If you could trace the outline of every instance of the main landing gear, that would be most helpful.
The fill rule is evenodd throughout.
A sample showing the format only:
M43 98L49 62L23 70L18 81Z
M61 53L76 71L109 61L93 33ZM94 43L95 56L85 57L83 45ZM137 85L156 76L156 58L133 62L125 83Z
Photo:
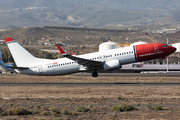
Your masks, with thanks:
M92 74L92 77L98 77L98 74L95 70Z

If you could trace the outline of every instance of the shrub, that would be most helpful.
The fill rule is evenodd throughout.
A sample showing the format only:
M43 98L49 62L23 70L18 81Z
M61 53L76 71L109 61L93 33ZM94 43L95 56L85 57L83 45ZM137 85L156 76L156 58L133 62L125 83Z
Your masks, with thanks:
M7 115L26 115L31 114L31 112L27 110L26 110L23 108L19 106L14 106L14 107L5 111Z
M78 106L75 110L75 112L87 112L89 110L84 106Z
M160 105L156 105L152 107L154 108L152 109L157 110L162 110L162 106Z
M118 96L118 100L121 100L121 96Z
M26 97L26 100L29 101L29 97Z
M146 107L149 109L152 107L148 104L146 104Z
M61 118L52 118L54 119L50 119L53 120L64 120Z
M51 112L54 112L58 113L59 112L58 108L54 107L50 107L48 110Z
M59 113L59 112L58 108L54 107L50 107L48 110L50 111L53 116L57 116Z
M140 103L135 104L138 106L140 106Z
M114 105L112 108L113 111L127 111L134 110L136 108L128 104L122 104L120 105Z
M34 114L38 114L40 112L36 110L32 110L32 112L30 113Z
M41 112L41 115L49 115L49 112L48 111L45 111Z
M0 113L4 111L3 110L0 106Z
M66 109L62 109L61 112L61 114L68 115L70 114L68 110Z
M37 107L36 105L37 109L41 108L41 105L37 105Z
M50 113L54 116L57 116L59 114L56 112L52 112Z
M12 107L13 105L11 102L10 106Z
M44 120L46 119L40 118L37 120Z
M89 104L88 107L89 109L93 108L93 105Z

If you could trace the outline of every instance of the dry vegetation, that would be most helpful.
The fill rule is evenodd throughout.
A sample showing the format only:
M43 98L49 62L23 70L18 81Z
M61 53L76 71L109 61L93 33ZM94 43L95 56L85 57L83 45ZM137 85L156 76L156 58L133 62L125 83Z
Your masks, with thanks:
M42 119L49 120L84 119L104 120L115 119L165 119L180 119L179 115L180 109L180 105L178 104L180 101L180 87L178 86L135 86L102 86L97 86L1 86L0 89L0 115L0 119L23 119L36 119L38 120ZM118 83L122 82L143 82L141 83L150 82L179 82L179 77L139 77L141 76L133 77L129 76L121 77L103 77L93 78L89 76L71 76L51 77L47 77L15 75L16 76L0 76L1 83L68 83L104 83L108 82L110 83L114 82Z

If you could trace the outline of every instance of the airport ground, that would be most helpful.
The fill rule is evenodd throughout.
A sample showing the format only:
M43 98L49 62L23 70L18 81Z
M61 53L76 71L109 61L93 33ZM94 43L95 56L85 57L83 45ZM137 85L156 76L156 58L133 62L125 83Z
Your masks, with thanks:
M82 120L87 119L92 120L96 120L133 119L146 119L161 120L159 119L167 120L171 119L172 120L180 119L180 75L153 75L123 74L119 75L115 74L113 76L109 75L104 76L102 75L96 78L86 75L76 75L54 76L34 76L18 75L14 74L8 75L0 74L0 83L5 86L0 86L0 109L0 119L10 120L21 119L19 120L33 119L37 120L42 119L49 120L53 119L60 120L60 119L65 120L75 120L73 119ZM25 115L7 115L8 110L18 108L17 106L19 106L25 110L31 111L33 114ZM119 105L124 103L135 107L135 110L121 112L117 111L112 111L113 105ZM166 83L166 86L158 86L154 85L144 86L143 82L144 83ZM85 106L87 111L85 112L77 112L75 111L78 106ZM162 110L154 110L152 106L158 105L162 105ZM38 85L30 85L31 86L20 84L22 85L17 85L17 83L33 83ZM65 109L70 113L65 114L61 111ZM131 87L130 86L122 83L132 83ZM175 84L168 86L169 83L178 83L177 85ZM142 83L138 86L132 85L137 83ZM80 83L91 83L91 85L82 84ZM57 85L62 83L70 83L63 85ZM56 112L52 112L52 109L57 109ZM103 83L111 83L106 85L103 85ZM4 85L5 82L8 85ZM55 83L52 86L51 83ZM78 82L81 85L77 85ZM39 85L41 83L44 85Z

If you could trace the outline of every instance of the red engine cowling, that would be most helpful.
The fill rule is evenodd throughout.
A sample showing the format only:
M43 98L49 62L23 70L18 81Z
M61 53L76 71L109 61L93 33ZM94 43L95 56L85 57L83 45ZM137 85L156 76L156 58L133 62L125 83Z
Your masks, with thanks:
M113 70L114 69L121 68L121 65L119 60L113 60L105 62L104 61L103 68L104 66L104 70Z

